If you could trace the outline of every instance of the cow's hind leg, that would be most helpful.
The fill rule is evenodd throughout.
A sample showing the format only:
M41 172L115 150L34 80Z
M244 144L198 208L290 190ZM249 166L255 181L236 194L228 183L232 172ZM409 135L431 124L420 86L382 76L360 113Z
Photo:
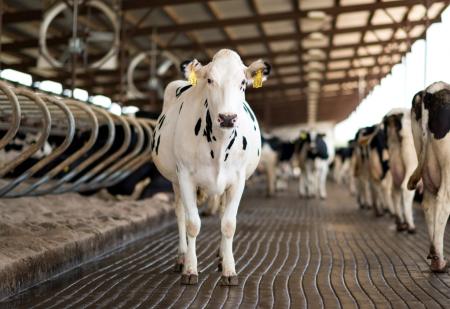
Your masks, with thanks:
M440 197L442 196L432 196L429 192L425 192L424 197L423 206L427 223L429 228L430 238L431 242L429 258L431 259L431 270L434 272L445 272L447 268L447 262L444 256L444 235L445 229L449 215L449 210L445 200Z
M181 283L189 285L198 283L197 259L196 252L196 239L199 233L201 225L200 217L198 212L197 203L197 191L188 174L180 170L179 175L180 194L182 202L184 206L186 232L187 236L187 250L185 256Z
M236 227L236 217L239 205L245 185L245 179L244 175L241 175L238 181L229 188L226 192L226 201L224 211L222 217L221 224L222 240L221 238L222 271L221 285L238 285L238 280L235 268L235 263L232 245Z
M409 233L414 233L416 232L416 228L414 223L413 214L413 203L415 191L410 191L406 189L402 189L402 200L405 217L405 221L407 225L407 229Z
M185 216L185 212L181 198L178 186L173 185L175 196L175 212L177 219L178 228L179 234L179 241L178 254L174 270L176 272L182 272L185 259L185 255L187 251L186 227Z
M394 188L392 194L393 203L395 211L396 217L396 223L397 231L401 232L407 229L407 226L405 221L403 209L402 204L402 199L401 190L396 188Z

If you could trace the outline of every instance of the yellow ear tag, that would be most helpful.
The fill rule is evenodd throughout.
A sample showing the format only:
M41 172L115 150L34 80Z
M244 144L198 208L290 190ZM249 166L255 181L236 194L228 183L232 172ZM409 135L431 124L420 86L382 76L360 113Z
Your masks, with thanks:
M188 82L189 80L189 82L192 86L196 86L197 82L197 78L196 74L194 70L192 70L189 75Z
M253 80L253 88L261 88L262 86L263 81L262 80L262 69L261 69L256 72L256 73Z

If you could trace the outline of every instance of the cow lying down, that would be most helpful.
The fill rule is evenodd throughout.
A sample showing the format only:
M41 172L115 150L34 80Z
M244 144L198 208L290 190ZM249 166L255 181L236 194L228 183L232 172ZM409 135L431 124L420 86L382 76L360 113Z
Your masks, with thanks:
M414 190L421 179L423 180L424 189L422 206L424 211L431 243L428 257L431 261L431 271L442 272L446 271L447 262L444 256L444 232L450 212L450 136L449 132L450 128L450 85L443 82L437 82L416 94L413 100L411 113L414 142L418 160L418 165L408 183L408 188Z
M221 216L221 229L222 237L219 250L222 272L221 285L238 285L232 248L232 243L236 227L236 216L247 178L254 172L259 162L261 150L261 140L259 127L255 116L245 99L245 90L248 83L258 84L270 73L270 66L259 59L247 67L236 52L224 49L218 52L210 63L204 66L195 60L182 66L191 83L182 80L170 83L165 90L163 109L155 129L154 142L152 154L155 164L163 176L172 182L175 195L175 204L179 233L179 248L176 269L182 271L181 284L197 284L198 278L196 247L196 238L200 231L201 224L197 206L197 194L198 188L210 196L216 195L220 196L223 209Z

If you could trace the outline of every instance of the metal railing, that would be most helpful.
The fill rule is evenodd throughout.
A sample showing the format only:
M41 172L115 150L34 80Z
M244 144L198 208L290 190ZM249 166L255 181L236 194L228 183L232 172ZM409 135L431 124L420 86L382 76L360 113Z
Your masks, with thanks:
M101 108L74 100L35 92L0 81L0 197L36 196L46 194L55 194L74 191L90 191L114 185L123 180L144 164L151 161L152 138L155 121L145 119L114 115ZM7 146L14 143L19 133L23 137L34 135L37 140L23 144L23 148L12 158L6 159ZM50 153L42 155L42 148L49 145L50 140L55 141Z

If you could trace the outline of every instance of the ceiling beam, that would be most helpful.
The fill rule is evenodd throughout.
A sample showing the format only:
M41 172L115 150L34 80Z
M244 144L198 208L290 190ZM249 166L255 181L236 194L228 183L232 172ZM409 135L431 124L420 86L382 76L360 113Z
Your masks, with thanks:
M408 8L417 4L423 4L423 0L399 0L387 2L366 4L324 8L321 9L292 11L279 13L263 14L256 16L232 18L223 19L219 21L210 21L187 23L178 24L158 27L158 34L182 31L192 31L204 29L208 29L221 27L241 25L251 24L259 22L276 21L297 18L307 17L309 11L315 11L319 10L329 15L337 15L342 13L360 11L370 11L380 9L398 7L408 7ZM151 33L154 27L152 25L147 27L142 27L133 34L136 36L147 35ZM446 0L429 0L430 4L436 2L446 2Z

